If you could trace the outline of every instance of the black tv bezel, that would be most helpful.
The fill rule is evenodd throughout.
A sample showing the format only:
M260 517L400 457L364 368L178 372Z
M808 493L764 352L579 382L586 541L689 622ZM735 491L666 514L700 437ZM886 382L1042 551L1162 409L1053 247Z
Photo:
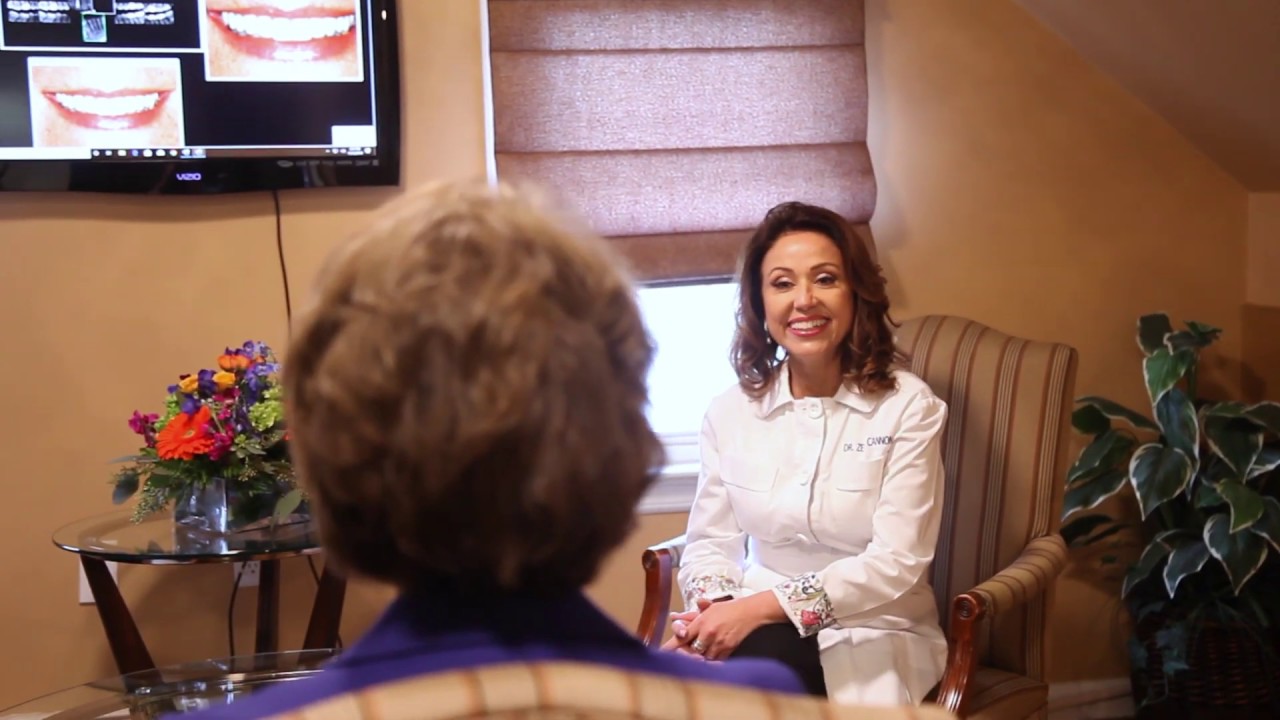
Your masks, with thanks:
M401 107L399 21L396 0L371 0L372 55L378 143L375 155L368 157L242 157L186 158L167 160L0 160L0 192L82 192L128 194L197 195L343 186L358 187L399 186L401 177Z

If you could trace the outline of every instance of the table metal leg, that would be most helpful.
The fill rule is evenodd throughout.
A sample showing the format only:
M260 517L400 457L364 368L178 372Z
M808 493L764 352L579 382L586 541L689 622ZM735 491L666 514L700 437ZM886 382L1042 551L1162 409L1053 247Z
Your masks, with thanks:
M304 641L303 650L323 649L336 647L345 597L346 579L330 568L330 563L326 561L324 570L320 578L310 619Z
M280 581L278 560L262 560L260 566L261 574L258 592L257 623L255 643L255 653L273 653L278 651L278 634Z
M113 655L120 673L125 674L156 668L154 662L120 593L117 585L103 560L81 555L80 560L85 573Z

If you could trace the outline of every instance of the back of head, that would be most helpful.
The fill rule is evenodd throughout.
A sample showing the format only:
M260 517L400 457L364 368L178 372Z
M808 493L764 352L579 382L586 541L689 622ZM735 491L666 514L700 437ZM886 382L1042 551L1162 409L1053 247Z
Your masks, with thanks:
M661 463L661 446L647 422L645 378L653 353L627 277L603 240L560 221L515 190L478 184L436 184L403 196L382 209L376 224L333 253L319 277L312 302L298 326L286 357L284 376L292 454L303 483L311 492L326 549L342 567L406 587L442 580L480 588L569 589L589 582L604 555L624 539L632 526L634 508Z

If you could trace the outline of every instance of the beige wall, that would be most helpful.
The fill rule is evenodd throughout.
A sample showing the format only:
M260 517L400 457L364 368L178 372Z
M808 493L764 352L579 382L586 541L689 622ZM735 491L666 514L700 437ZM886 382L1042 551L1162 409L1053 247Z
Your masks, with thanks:
M1244 358L1247 370L1242 380L1248 400L1280 399L1280 193L1251 193L1248 204L1247 300L1243 317L1245 332Z
M966 314L1013 333L1068 342L1081 349L1080 393L1102 393L1137 405L1143 395L1130 335L1137 314L1158 309L1226 327L1219 378L1227 386L1238 384L1246 243L1246 194L1156 117L1083 62L1008 0L972 0L964 4L868 0L872 149L882 193L873 225L902 317L928 312ZM0 528L7 577L0 607L6 645L0 672L0 707L45 691L109 674L113 668L93 607L76 605L76 562L49 544L49 531L66 520L109 509L106 460L128 451L133 441L123 421L135 407L154 402L175 373L207 361L220 346L254 336L282 345L286 332L269 197L149 198L0 196L0 308L7 349L0 387L1 474L10 489ZM485 170L478 0L404 1L406 181L479 175ZM225 653L225 614L231 575L226 568L121 568L121 584L159 663ZM1075 570L1063 583L1052 626L1059 637L1097 639L1093 646L1058 646L1049 671L1056 681L1122 674L1124 651L1110 588ZM327 249L393 193L340 190L284 194L284 234L296 307ZM589 592L617 618L633 625L640 603L639 548L681 530L680 514L647 517ZM304 562L286 568L284 645L298 644L312 596ZM386 589L360 584L350 593L343 637L356 638L390 596ZM253 593L241 594L237 616L241 648L248 644Z

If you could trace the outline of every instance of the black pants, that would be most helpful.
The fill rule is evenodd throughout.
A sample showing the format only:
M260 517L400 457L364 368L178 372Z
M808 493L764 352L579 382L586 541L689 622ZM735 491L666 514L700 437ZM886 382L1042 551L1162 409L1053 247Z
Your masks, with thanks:
M746 657L774 659L791 668L799 677L809 694L822 697L827 695L816 634L808 637L801 637L791 623L776 623L762 626L750 633L730 656L730 659Z

